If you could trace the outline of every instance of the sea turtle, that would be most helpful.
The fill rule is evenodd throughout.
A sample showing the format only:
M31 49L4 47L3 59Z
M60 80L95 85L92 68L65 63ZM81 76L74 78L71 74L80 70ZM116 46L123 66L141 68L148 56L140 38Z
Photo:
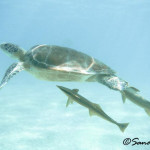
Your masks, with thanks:
M27 52L18 46L14 44L9 43L5 43L0 45L0 47L4 52L10 56L19 60L19 62L11 65L6 72L4 77L1 83L0 88L1 88L7 83L10 78L18 72L24 70L30 73L36 77L43 80L52 81L63 81L61 82L70 81L82 82L86 81L89 82L93 82L97 81L106 84L106 79L112 81L112 76L114 77L113 82L120 82L119 86L114 84L113 85L115 90L120 90L125 87L128 84L122 80L114 79L116 78L115 73L112 69L103 63L92 57L88 56L88 55L70 48L52 45L37 45L33 47L28 51ZM112 88L112 87L113 86L108 84L108 86ZM111 76L111 79L107 79Z
M37 45L33 47L27 52L18 46L14 44L8 43L2 43L0 47L4 52L10 56L19 60L19 62L11 65L6 72L0 86L1 89L9 80L12 77L17 73L23 70L25 70L33 75L38 78L43 80L52 81L59 81L64 82L68 81L85 82L97 82L101 83L114 90L120 91L122 95L123 103L127 97L133 102L145 109L150 116L150 102L149 102L138 95L137 93L139 90L133 87L129 86L127 82L116 76L115 72L109 67L103 63L94 58L83 53L70 48L52 45Z

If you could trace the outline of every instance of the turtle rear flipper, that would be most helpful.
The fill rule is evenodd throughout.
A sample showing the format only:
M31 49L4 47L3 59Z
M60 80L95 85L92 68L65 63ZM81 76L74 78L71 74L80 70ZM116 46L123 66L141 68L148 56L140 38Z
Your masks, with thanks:
M0 89L7 84L7 83L10 79L11 78L17 73L23 70L24 70L23 63L21 62L17 63L15 63L10 66L7 70L2 80L0 85Z

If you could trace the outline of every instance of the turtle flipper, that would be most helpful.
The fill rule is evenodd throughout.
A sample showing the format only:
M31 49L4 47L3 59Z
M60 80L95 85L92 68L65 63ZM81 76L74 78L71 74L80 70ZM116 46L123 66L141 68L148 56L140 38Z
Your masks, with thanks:
M98 77L97 75L97 80L100 84L101 83L106 86L110 88L111 89L119 91L121 91L127 88L128 86L128 82L127 82L120 78L114 75L99 75Z
M7 70L2 80L0 85L0 89L7 84L7 83L10 79L11 78L17 73L23 70L24 70L23 63L19 62L20 63L15 63L10 66Z

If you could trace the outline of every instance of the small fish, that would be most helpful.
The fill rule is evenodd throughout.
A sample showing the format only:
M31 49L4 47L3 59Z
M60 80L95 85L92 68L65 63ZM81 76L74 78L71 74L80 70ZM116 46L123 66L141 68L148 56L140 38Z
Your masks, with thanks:
M138 90L132 87L128 87L130 88L127 88L121 92L122 94L122 99L124 104L127 97L127 99L128 99L137 105L143 108L144 108L145 112L150 116L150 102L139 95L138 94L137 92L140 92Z
M107 115L98 104L94 103L91 102L82 96L78 94L78 91L80 90L76 89L71 90L62 86L56 86L68 96L68 100L66 104L66 108L70 103L71 105L74 101L83 106L89 109L89 115L91 116L96 115L112 123L117 125L120 129L123 133L124 131L127 127L129 123L119 123L114 120Z

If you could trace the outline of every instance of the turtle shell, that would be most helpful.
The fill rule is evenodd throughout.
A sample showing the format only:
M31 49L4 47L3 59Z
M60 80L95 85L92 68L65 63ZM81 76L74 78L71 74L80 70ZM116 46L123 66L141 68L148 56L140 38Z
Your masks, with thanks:
M47 45L40 45L32 47L26 54L26 57L31 64L39 68L44 68L54 70L69 72L73 72L83 74L114 74L115 72L113 70L103 63L97 60L92 57L88 56L88 55L70 48L63 47L57 46L51 45L53 46Z

